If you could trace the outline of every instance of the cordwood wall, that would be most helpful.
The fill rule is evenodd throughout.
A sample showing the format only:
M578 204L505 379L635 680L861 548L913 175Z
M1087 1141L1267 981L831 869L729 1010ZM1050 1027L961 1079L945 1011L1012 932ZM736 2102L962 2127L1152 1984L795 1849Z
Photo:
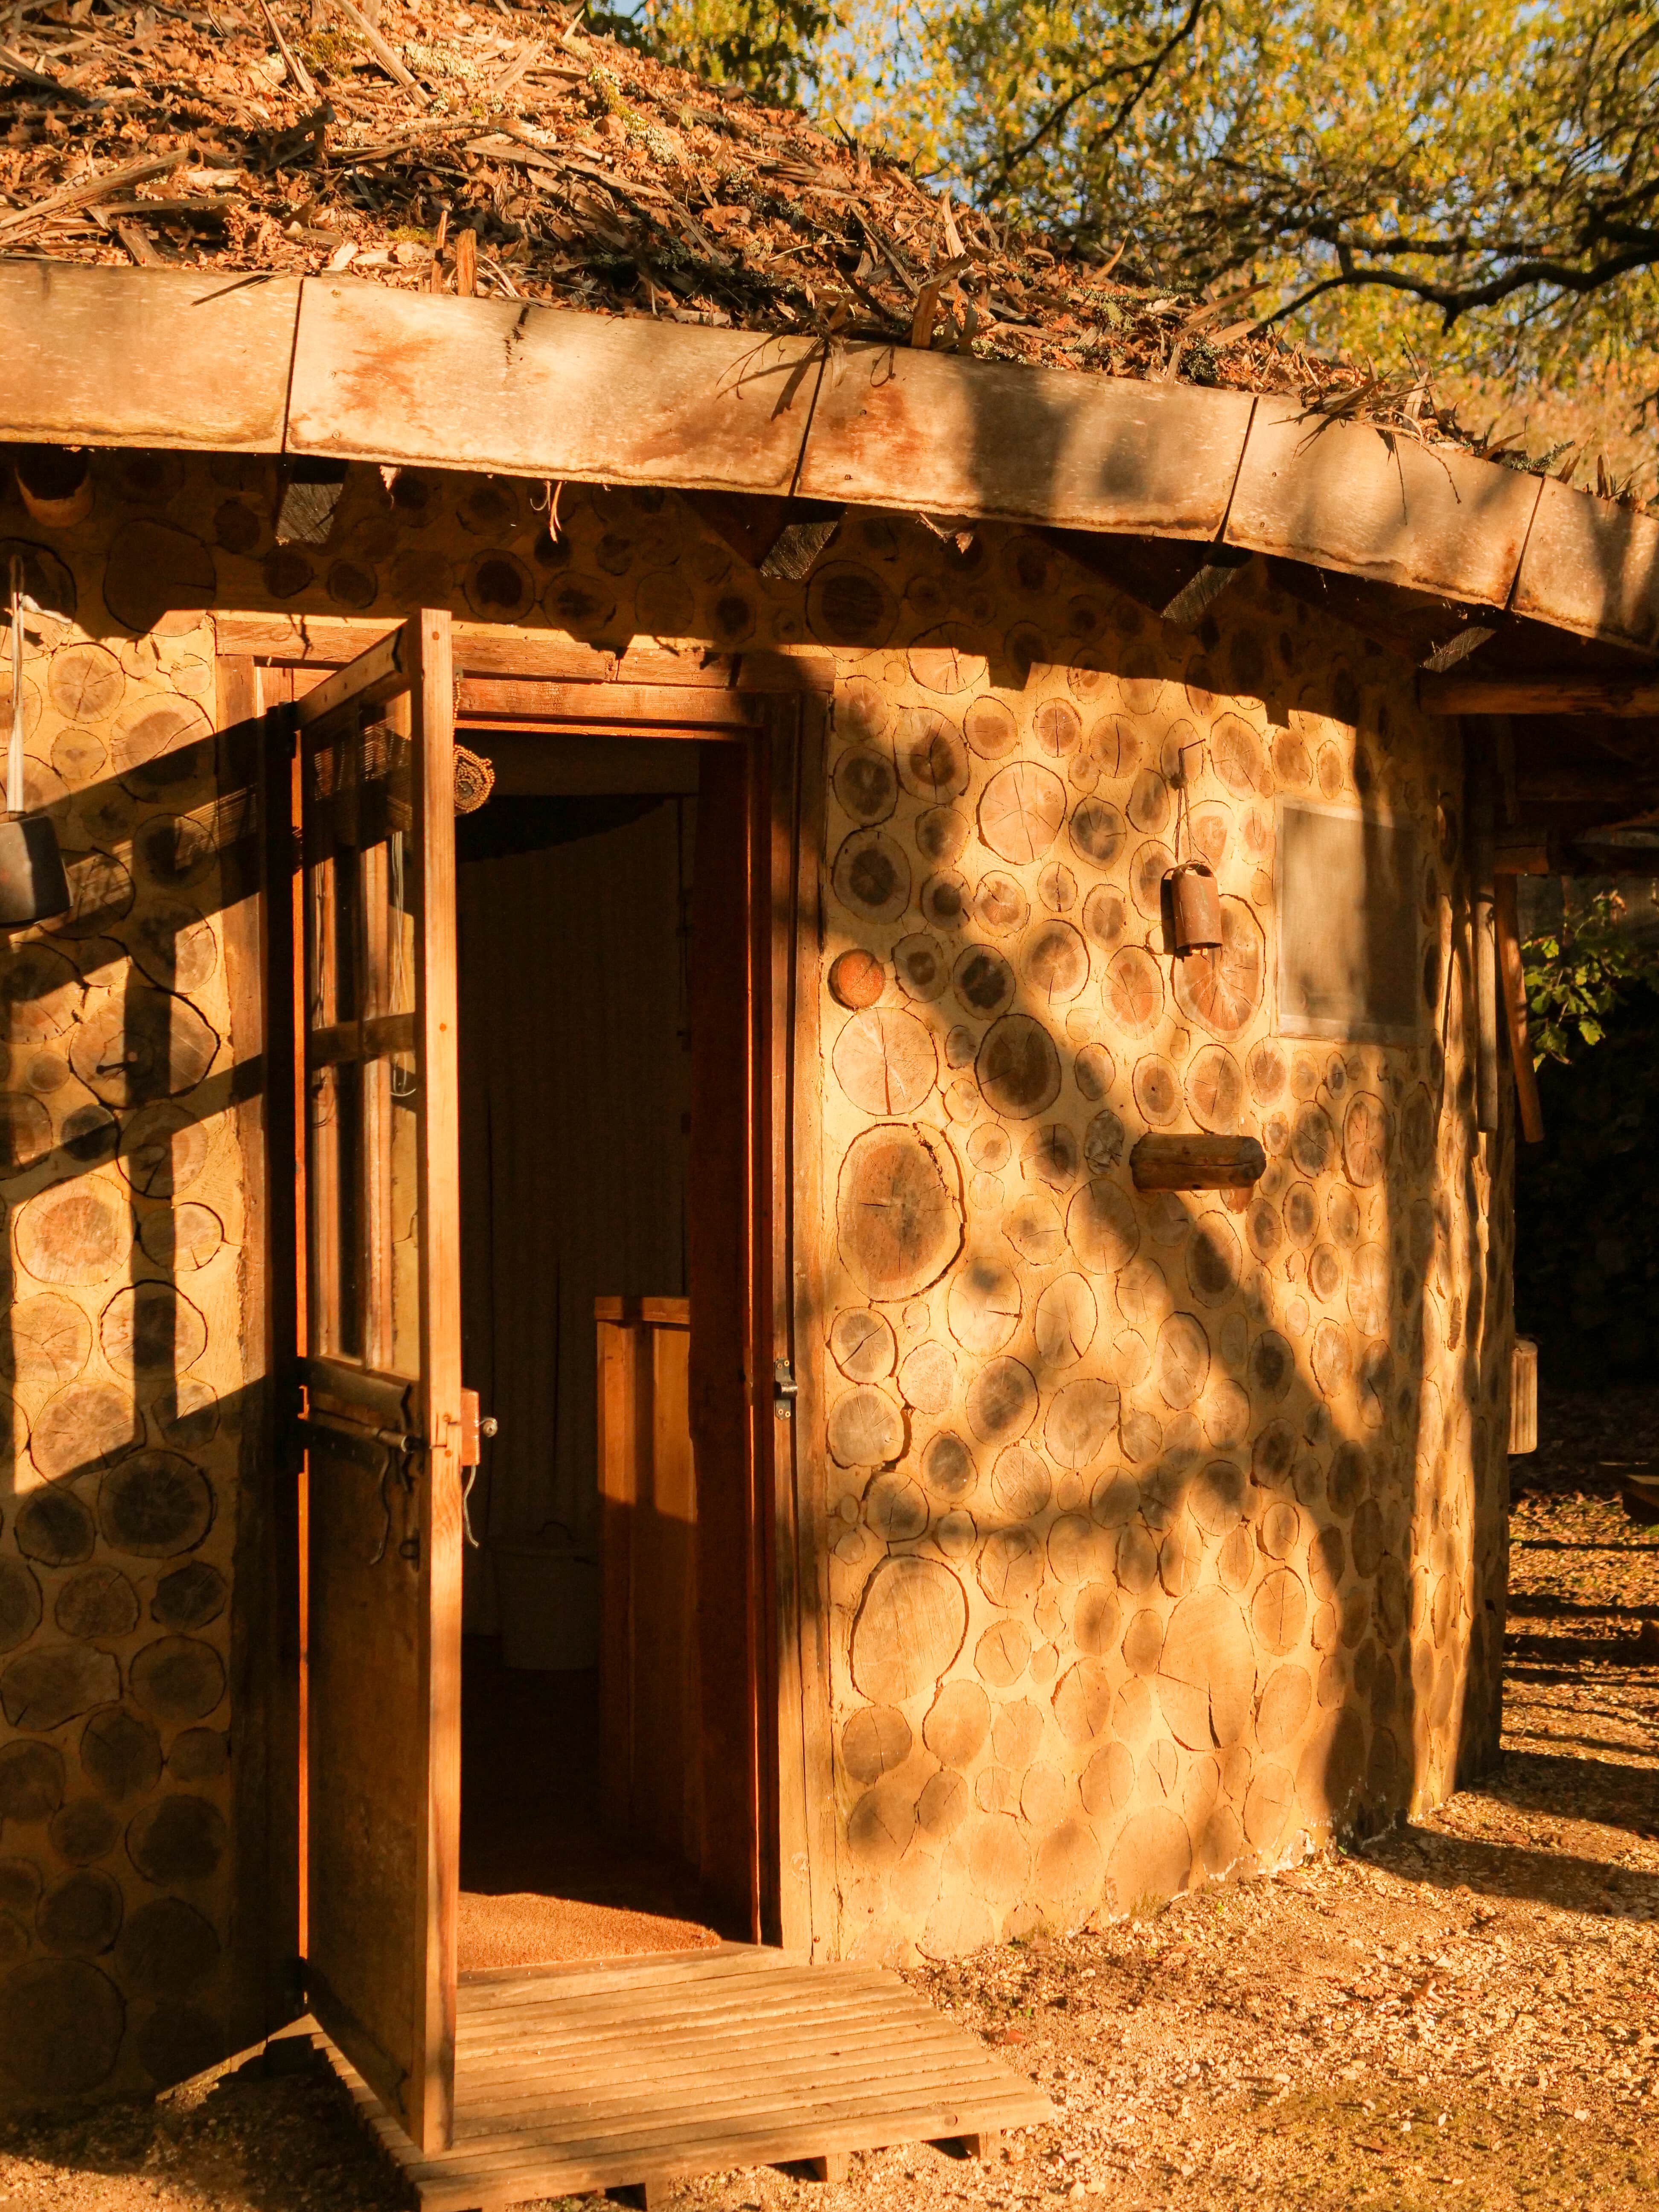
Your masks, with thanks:
M24 683L31 804L50 806L70 860L76 909L0 951L9 1278L0 1352L11 1443L0 1500L0 2081L12 2103L177 2080L259 2025L262 1743L242 1686L271 1662L259 1576L271 1483L261 1463L256 769L204 739L220 718L212 609L395 619L421 603L618 647L635 635L722 651L808 643L837 654L825 817L820 1121L817 1436L802 1437L830 1688L833 1849L814 1919L830 1947L902 1958L1117 1910L1442 1796L1495 1747L1504 1578L1504 1407L1509 1354L1507 1141L1474 1139L1461 762L1412 706L1408 672L1249 573L1194 637L1168 629L1030 536L988 526L964 549L910 521L850 517L805 585L762 582L672 495L564 489L551 540L536 485L353 469L323 544L276 546L274 463L114 453L97 459L93 514L70 532L40 530L8 490L0 551L23 550L33 599ZM1275 795L1289 793L1418 825L1422 1037L1411 1045L1293 1041L1275 1035ZM1199 1127L1259 1133L1270 1164L1252 1203L1133 1194L1127 1156L1140 1133ZM1158 891L1185 809L1181 848L1212 857L1224 897L1228 945L1201 975L1164 951ZM827 983L849 951L864 968L854 1010Z

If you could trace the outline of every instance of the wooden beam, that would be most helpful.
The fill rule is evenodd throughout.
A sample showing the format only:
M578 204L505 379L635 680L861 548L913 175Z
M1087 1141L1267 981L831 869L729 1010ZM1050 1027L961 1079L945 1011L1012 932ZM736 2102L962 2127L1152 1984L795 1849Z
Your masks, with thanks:
M1646 667L1624 681L1604 676L1538 677L1508 680L1451 674L1419 674L1417 690L1419 706L1427 713L1440 715L1567 715L1604 714L1620 718L1659 717L1659 678Z
M1659 520L1474 455L1310 414L1295 398L1043 368L877 344L840 349L830 370L822 341L604 315L518 301L408 293L340 275L297 280L259 271L97 266L18 259L0 264L0 441L259 451L831 501L1228 545L1515 616L1578 636L1659 651Z
M196 268L143 270L20 258L0 259L0 322L7 338L0 351L0 438L9 441L271 453L282 450L289 375L300 295L296 279Z
M918 349L850 345L823 384L805 437L798 491L824 500L948 514L1210 540L1220 531L1255 403L1249 394L963 359Z
M456 670L465 677L546 680L572 684L658 684L682 690L803 693L829 698L834 691L834 654L817 647L759 648L735 656L710 653L702 659L648 648L617 653L579 644L560 635L500 624L455 624L453 635ZM342 667L386 635L386 622L338 617L228 613L213 617L220 652L246 653L260 662L288 667Z
M1338 423L1310 415L1297 398L1264 396L1257 403L1224 531L1227 542L1258 551L1488 606L1506 605L1538 500L1540 479L1493 465L1452 447L1430 447L1363 423Z
M1516 1086L1517 1109L1523 1138L1528 1144L1543 1141L1544 1130L1540 1098L1529 1043L1528 1012L1518 922L1518 904L1514 874L1500 873L1495 882L1494 916L1501 994Z
M1511 1456L1535 1452L1538 1444L1537 1392L1538 1373L1538 1346L1534 1340L1517 1336L1514 1341L1510 1365L1510 1411L1508 1451Z
M405 662L406 632L403 624L380 635L342 670L306 694L295 705L295 721L301 729L313 726L346 700L360 700L365 706L376 705L409 688L411 678Z
M641 725L693 726L687 734L704 735L715 726L748 727L758 724L758 710L746 696L710 687L611 683L601 684L532 679L464 677L458 687L456 712L462 718L507 723L579 720L587 726L612 723L621 727Z
M1268 576L1273 586L1384 647L1388 651L1417 666L1437 653L1456 653L1471 635L1478 650L1491 636L1492 611L1399 585L1383 586L1330 568L1276 557L1267 560Z
M1560 629L1659 651L1659 593L1654 587L1659 568L1659 520L1547 479L1542 481L1537 511L1522 561L1511 602L1512 611Z
M301 291L288 425L287 450L342 459L505 471L586 481L781 495L790 491L823 363L814 342L598 315L514 301L455 298L392 290L343 276L306 280Z

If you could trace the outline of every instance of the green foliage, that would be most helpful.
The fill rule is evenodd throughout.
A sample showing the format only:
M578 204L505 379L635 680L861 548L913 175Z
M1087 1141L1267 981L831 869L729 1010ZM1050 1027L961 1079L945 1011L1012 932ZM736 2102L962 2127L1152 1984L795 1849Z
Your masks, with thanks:
M1633 941L1622 927L1622 902L1615 892L1597 892L1584 912L1566 917L1559 934L1544 934L1527 941L1521 949L1535 1066L1548 1059L1565 1063L1603 1041L1607 1023L1623 999L1641 984L1659 985L1659 954Z
M589 14L597 27L716 82L740 85L774 102L799 104L811 98L817 55L851 14L838 0L639 0L631 7L625 3L611 14Z
M1649 1380L1659 1368L1659 997L1640 985L1621 990L1604 1018L1605 1036L1594 1051L1578 1054L1570 1065L1547 1063L1539 1074L1546 1142L1516 1151L1516 1325L1539 1341L1545 1375L1553 1382L1588 1382L1623 1376Z
M1296 335L1327 349L1346 346L1397 369L1418 359L1522 388L1654 371L1645 357L1659 340L1659 15L1646 0L632 0L635 36L671 58L814 106L822 117L908 155L922 172L994 210L1109 249L1127 244L1123 271L1158 285L1238 293L1241 318L1291 316Z

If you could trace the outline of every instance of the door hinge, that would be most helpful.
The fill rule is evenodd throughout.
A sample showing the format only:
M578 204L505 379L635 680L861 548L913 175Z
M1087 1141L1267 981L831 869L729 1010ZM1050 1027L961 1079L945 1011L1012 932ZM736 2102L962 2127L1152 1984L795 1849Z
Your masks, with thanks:
M781 1419L793 1419L799 1388L794 1378L791 1364L786 1358L775 1361L773 1387L775 1415Z

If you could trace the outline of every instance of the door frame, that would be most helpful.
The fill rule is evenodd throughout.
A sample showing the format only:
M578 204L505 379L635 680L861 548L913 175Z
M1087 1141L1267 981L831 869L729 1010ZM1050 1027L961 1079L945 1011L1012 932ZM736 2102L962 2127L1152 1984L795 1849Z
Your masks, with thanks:
M818 1537L826 1508L817 1364L805 1354L820 1328L817 1058L823 763L835 661L819 650L726 654L601 650L502 625L454 625L456 734L487 751L489 728L742 742L748 761L750 1125L748 1146L750 1322L745 1364L750 1556L748 1563L750 1859L746 1912L750 1939L823 1956L833 1941L835 1861L827 1569ZM276 1614L269 1661L284 1678L261 1686L259 1706L269 1719L266 1990L271 2019L290 2018L307 1916L305 1887L305 1465L293 1419L303 1325L302 1185L283 1196L297 1172L301 1062L295 1048L296 860L294 763L274 754L266 761L264 808L266 1113L264 1301L270 1393L264 1446L276 1476L264 1601ZM216 617L220 696L247 714L299 695L397 627L393 622L230 614ZM796 1386L793 1398L774 1396L779 1365Z

